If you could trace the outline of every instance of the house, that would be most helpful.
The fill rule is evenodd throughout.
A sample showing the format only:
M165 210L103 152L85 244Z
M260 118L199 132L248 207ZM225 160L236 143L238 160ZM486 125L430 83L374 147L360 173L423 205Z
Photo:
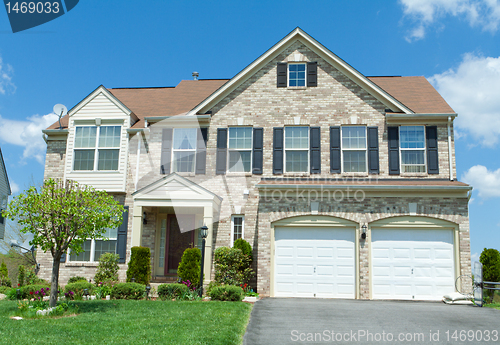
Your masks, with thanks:
M109 241L86 241L84 254L64 256L60 270L62 283L74 274L93 278L98 257L105 251L116 251L120 256L120 276L124 278L131 247L141 245L151 248L152 279L159 281L174 277L183 249L200 243L200 226L208 226L205 268L205 284L213 277L213 251L220 246L231 246L235 239L244 237L253 247L256 278L252 284L262 296L375 299L437 300L454 290L457 276L471 273L468 208L471 187L456 180L453 121L457 115L424 77L366 77L302 30L296 28L230 80L196 80L182 81L174 88L107 88L100 86L72 108L62 120L62 129L57 122L44 131L47 144L45 177L72 179L110 193L128 209L121 228L108 230ZM50 254L41 255L41 278L50 278Z
M2 210L7 209L8 197L12 194L7 174L7 172L1 149L0 147L0 240L4 239L5 232L6 220L2 215Z

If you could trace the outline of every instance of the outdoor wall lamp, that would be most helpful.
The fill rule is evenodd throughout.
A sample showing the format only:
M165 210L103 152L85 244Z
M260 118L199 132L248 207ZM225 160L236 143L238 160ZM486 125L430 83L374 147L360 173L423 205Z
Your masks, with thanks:
M363 224L362 228L361 226L362 232L361 237L363 240L366 239L366 232L367 228L366 224Z
M143 224L147 224L147 216L146 212L143 212Z
M201 259L200 288L199 296L202 297L203 291L203 286L204 266L205 245L206 238L208 235L208 227L204 224L200 229L200 234L202 238Z

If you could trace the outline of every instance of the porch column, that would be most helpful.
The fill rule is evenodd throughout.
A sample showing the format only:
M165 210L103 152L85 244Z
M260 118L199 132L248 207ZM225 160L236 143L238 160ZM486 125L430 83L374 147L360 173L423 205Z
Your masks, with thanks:
M204 206L204 213L203 220L204 224L208 227L208 234L206 240L205 250L204 273L205 278L204 279L204 285L206 285L210 282L211 278L212 256L213 232L213 206Z
M131 243L131 247L137 246L141 246L142 242L142 234L143 220L142 222L143 207L141 206L134 206L133 213L132 234Z

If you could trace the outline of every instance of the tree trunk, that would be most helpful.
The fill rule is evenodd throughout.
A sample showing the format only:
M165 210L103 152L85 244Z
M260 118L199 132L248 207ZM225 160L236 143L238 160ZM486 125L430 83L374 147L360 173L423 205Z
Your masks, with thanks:
M53 261L52 274L51 282L50 295L50 301L49 306L51 307L55 307L57 302L58 292L58 280L59 276L60 258L60 254L58 258L56 254L56 256Z

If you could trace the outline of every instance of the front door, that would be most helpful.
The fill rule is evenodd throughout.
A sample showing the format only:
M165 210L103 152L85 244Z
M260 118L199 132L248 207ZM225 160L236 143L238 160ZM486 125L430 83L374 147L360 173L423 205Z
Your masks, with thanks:
M194 244L194 229L193 231L195 222L194 215L181 215L177 216L172 214L167 216L167 229L166 244L167 252L165 256L165 275L171 275L177 273L178 266L181 260L184 250L193 246ZM190 230L181 234L178 219L178 217L182 217L182 225Z

